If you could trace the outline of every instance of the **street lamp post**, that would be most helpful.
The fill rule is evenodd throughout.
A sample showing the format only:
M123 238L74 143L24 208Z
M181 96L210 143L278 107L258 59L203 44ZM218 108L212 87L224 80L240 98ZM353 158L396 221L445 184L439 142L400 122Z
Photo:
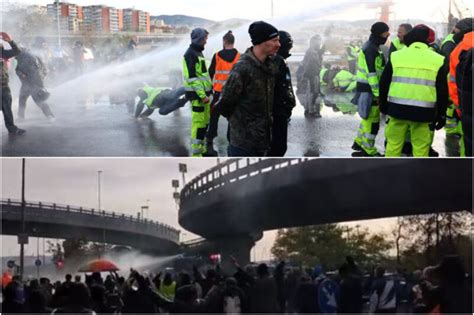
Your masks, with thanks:
M101 210L101 178L102 170L99 170L98 173L98 209L100 213Z
M101 213L101 176L103 172L102 170L98 170L98 208L99 216ZM103 252L105 255L106 245L106 239L105 222L103 218L103 224L102 222L103 227L102 230L103 248ZM100 259L100 254L99 257Z
M179 164L179 170L182 174L183 186L183 188L186 184L185 174L187 173L187 164Z
M23 280L24 270L24 245L29 243L28 242L28 237L25 233L25 208L26 204L25 197L25 158L23 158L22 161L22 187L21 194L22 198L21 209L21 233L18 240L20 244L20 280Z
M148 213L148 208L150 207L146 206L142 206L141 209L141 220L144 221L145 219L145 215L143 214Z
M173 196L173 200L174 198L177 209L179 208L180 194L178 190L180 185L179 182L179 180L172 180L172 186L174 189Z

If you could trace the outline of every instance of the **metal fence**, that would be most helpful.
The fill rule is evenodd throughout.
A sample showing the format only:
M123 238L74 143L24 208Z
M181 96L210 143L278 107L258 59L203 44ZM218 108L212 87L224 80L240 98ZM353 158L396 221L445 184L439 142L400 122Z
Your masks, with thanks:
M274 170L290 167L304 163L310 160L306 158L292 159L256 159L249 158L245 159L231 159L212 168L195 178L184 187L181 193L181 201L192 196L205 194L230 184L265 174Z

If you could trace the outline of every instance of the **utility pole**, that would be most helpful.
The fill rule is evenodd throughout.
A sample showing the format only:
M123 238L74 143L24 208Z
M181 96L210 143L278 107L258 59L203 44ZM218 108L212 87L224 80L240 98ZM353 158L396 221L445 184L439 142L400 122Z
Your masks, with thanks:
M273 20L274 16L274 0L271 0L271 17Z
M61 34L60 25L61 7L59 0L55 0L56 5L57 17L56 15L57 20L57 24L58 40L58 49L60 53L61 56L62 54Z
M19 238L20 248L20 278L21 282L23 280L24 270L24 245L28 243L27 237L25 234L25 208L26 204L25 197L25 158L23 158L22 161L22 189L21 193L22 197L21 212L21 234Z
M43 262L42 260L43 265L45 265L45 238L43 237L42 241L43 249L43 253L42 251L43 255L43 260L42 258Z
M39 242L40 244L40 239L37 234L37 258L35 264L37 268L37 276L38 280L40 277L40 267L37 262L40 261L40 249Z

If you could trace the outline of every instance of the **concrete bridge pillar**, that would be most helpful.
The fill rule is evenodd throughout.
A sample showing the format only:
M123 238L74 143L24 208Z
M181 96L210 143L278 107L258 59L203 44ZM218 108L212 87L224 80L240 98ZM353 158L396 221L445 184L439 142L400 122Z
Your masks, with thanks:
M255 243L263 237L263 233L257 233L254 235L243 235L231 237L219 237L219 239L213 240L214 248L218 251L221 256L221 267L225 273L232 274L236 271L231 259L230 258L232 255L235 258L241 267L244 267L251 262L251 250Z

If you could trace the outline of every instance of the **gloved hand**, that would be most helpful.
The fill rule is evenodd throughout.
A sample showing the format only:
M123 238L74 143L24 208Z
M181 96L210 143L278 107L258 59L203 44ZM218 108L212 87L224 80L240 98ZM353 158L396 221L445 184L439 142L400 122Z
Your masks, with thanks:
M440 130L444 128L446 124L446 116L441 115L437 117L435 122L434 125L436 130Z

